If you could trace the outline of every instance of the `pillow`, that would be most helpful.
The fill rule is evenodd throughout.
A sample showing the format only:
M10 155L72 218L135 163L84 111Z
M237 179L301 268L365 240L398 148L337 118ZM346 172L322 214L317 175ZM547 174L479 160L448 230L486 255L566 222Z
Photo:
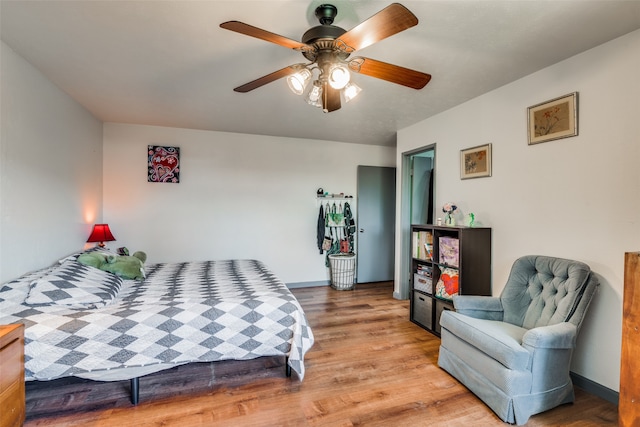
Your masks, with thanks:
M452 299L454 295L457 295L459 290L458 275L459 274L457 269L443 268L436 286L436 291L435 295L440 298L447 299Z
M59 305L80 308L97 308L105 306L114 300L122 284L122 279L117 276L107 273L93 267L84 265L74 260L67 260L47 274L31 282L29 293L24 303L31 305Z

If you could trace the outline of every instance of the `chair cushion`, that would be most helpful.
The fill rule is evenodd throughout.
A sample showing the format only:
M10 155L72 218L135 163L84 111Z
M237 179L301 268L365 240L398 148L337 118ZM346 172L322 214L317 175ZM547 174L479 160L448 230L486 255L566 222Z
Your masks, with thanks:
M441 327L446 329L459 338L496 360L509 369L520 370L526 370L530 365L531 353L521 346L523 336L528 330L506 322L474 318L450 311L443 311L440 321Z
M506 285L500 297L504 311L504 321L528 329L555 324L569 320L581 298L590 275L590 268L586 264L576 261L551 257L530 255L522 257L515 261Z

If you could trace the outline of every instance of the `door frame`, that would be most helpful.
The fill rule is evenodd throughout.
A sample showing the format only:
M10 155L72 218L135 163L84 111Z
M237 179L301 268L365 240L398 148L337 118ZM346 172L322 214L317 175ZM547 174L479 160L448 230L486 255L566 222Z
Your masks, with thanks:
M398 291L394 293L394 298L399 299L409 299L411 272L411 169L411 157L417 154L428 151L433 151L433 176L434 202L437 176L436 169L436 143L435 143L408 151L402 153L401 167L400 208L400 215L399 222L400 226L399 235L400 261L399 270L399 282Z

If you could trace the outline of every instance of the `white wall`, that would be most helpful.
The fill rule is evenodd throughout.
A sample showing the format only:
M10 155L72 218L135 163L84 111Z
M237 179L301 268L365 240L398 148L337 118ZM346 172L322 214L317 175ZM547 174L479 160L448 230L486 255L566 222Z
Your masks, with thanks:
M585 261L600 277L601 285L584 323L571 370L613 390L619 390L619 372L624 252L640 250L640 169L638 165L640 146L640 31L636 31L510 84L401 131L398 136L398 165L403 152L436 142L436 208L449 201L456 202L464 215L473 212L482 224L493 228L493 295L500 294L515 258L526 254L542 254ZM527 107L575 91L579 92L579 136L531 146L527 146ZM493 177L460 181L459 150L485 143L493 143Z
M89 234L93 222L99 220L102 207L102 124L87 111L60 90L36 69L2 42L0 47L1 60L0 203L0 283L14 278L26 272L46 266L68 253L81 249Z
M117 240L109 246L127 246L131 251L140 250L147 252L149 262L157 262L241 258L261 259L286 283L324 281L328 279L324 261L316 246L316 227L319 206L316 201L316 190L320 187L330 192L356 195L356 165L395 166L395 148L310 140L148 126L105 123L104 131L104 220L109 223ZM149 183L146 176L147 148L148 144L180 147L180 184Z

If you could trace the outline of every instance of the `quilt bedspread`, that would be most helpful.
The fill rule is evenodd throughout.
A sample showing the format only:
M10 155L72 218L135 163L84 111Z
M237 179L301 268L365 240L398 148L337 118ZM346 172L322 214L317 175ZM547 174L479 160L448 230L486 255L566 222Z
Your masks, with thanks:
M228 260L220 261L150 264L145 267L147 278L142 281L126 280L113 302L103 308L89 309L70 308L58 305L29 305L24 302L28 295L30 282L49 270L42 270L0 286L0 324L25 323L25 380L47 380L84 373L161 364L177 365L192 362L205 362L230 359L241 360L263 356L286 355L290 366L302 381L305 372L304 356L314 343L313 335L301 306L285 285L258 260Z

